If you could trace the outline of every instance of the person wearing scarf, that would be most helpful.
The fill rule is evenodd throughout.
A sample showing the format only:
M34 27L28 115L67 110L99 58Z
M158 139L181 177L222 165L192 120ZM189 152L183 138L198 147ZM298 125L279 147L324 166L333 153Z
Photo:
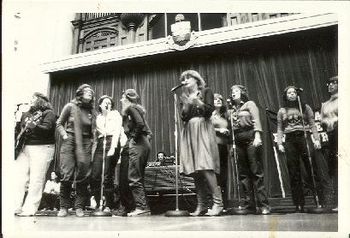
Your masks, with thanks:
M76 197L74 206L78 217L84 216L83 210L88 199L89 194L87 189L89 181L88 181L91 170L92 152L92 147L93 137L96 125L96 114L93 107L94 103L94 92L89 84L83 84L77 89L75 98L70 102L64 106L60 116L57 121L57 129L63 140L60 152L60 173L61 177L60 200L60 210L56 216L63 217L68 216L68 209L70 206L70 196L72 189L72 183L75 182L76 186Z

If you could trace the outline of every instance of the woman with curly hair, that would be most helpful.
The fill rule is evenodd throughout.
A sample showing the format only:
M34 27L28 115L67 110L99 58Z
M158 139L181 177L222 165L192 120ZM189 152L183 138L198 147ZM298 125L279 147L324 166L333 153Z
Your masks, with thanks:
M24 147L20 150L15 162L18 168L18 174L14 188L17 189L15 199L16 210L14 214L21 216L33 216L39 207L46 176L47 170L53 158L54 153L55 139L54 135L56 118L48 98L43 94L35 92L30 103L31 106L28 112L23 113L20 123L20 126L24 140ZM27 183L28 185L28 193L24 202L23 201Z
M210 119L214 110L214 99L212 91L205 86L205 82L199 73L193 70L187 70L180 75L180 80L184 85L182 90L181 103L181 118L184 124L181 134L180 145L180 173L193 177L195 182L197 201L197 206L195 211L190 215L195 216L201 216L206 214L212 216L217 216L222 213L223 207L221 189L218 185L216 174L220 174L220 162L214 127ZM213 205L210 211L208 211L207 202L207 193L208 189L212 197Z
M238 158L238 162L239 178L242 185L245 196L244 204L242 204L242 207L254 210L260 214L266 215L270 213L270 207L268 202L266 190L264 184L264 173L261 152L262 138L261 140L262 127L260 119L259 110L255 102L249 99L247 89L241 85L233 85L231 88L231 99L233 106L232 114L234 124L232 128L234 132Z
M96 125L96 114L94 110L94 92L89 84L82 84L76 91L76 96L72 101L65 105L57 122L57 129L63 140L60 152L60 171L61 177L60 200L60 210L57 216L64 217L68 215L68 209L70 206L70 196L72 189L72 184L74 180L76 184L76 197L74 206L76 211L76 216L79 217L85 216L83 210L85 206L85 202L88 198L89 194L87 189L89 181L89 177L91 170L91 161L92 143Z

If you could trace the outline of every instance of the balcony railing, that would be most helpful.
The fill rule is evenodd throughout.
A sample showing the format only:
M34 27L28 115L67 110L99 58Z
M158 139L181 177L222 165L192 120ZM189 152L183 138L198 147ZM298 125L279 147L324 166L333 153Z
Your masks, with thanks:
M94 19L99 18L115 15L119 14L117 13L83 13L82 16L82 20L85 21Z

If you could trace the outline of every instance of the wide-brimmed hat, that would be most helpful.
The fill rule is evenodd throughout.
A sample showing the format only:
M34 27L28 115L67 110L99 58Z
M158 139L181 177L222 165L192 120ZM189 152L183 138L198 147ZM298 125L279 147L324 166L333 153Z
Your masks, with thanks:
M135 89L128 89L124 91L124 93L126 97L127 99L128 97L128 100L132 102L137 103L139 99L139 95L137 93Z

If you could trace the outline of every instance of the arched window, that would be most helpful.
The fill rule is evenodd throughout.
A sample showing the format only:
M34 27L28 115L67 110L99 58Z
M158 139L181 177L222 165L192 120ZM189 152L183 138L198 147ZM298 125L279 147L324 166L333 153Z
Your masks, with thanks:
M118 44L118 39L117 41L118 32L114 30L109 30L103 29L105 30L99 30L95 31L88 35L84 38L83 52L91 51L105 48L115 46Z

